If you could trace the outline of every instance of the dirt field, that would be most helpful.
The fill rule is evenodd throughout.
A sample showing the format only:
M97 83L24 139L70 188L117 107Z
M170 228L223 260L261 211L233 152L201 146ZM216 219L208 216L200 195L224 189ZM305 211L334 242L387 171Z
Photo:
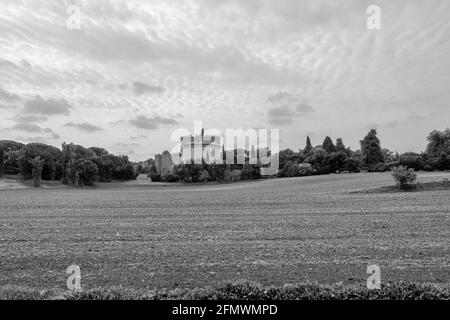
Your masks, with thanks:
M323 284L346 284L365 283L367 265L374 264L380 265L382 281L410 280L418 282L450 283L450 194L449 190L399 193L350 193L359 190L392 184L389 174L369 173L268 180L222 185L148 185L140 181L135 186L128 184L123 187L99 187L95 189L70 189L64 188L9 190L0 191L0 286L11 285L41 288L65 288L67 276L64 271L71 263L81 266L83 288L118 286L139 288L188 287L211 285L226 280L246 279L268 285L311 281ZM439 181L449 173L420 173L419 181Z

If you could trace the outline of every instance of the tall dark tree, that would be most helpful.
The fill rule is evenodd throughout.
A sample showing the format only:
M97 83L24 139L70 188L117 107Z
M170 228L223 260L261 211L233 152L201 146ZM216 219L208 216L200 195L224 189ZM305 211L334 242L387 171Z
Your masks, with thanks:
M303 151L304 155L305 154L309 153L312 149L312 145L310 139L309 135L308 137L307 135L306 144L306 145Z
M342 138L337 138L336 141L336 145L335 147L337 152L345 152L346 150L346 148L343 142Z
M323 149L328 153L332 153L336 152L336 148L333 143L332 139L328 136L324 139L322 146Z
M4 153L2 149L0 147L0 178L3 175L4 171Z
M371 167L379 163L384 163L384 155L381 147L379 138L377 136L377 132L375 129L371 129L369 132L360 143L361 143L362 160L364 165Z

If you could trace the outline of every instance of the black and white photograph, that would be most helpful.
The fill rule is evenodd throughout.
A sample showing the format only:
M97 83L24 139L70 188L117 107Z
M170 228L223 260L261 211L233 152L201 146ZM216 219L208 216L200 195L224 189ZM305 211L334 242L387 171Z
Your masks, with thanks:
M109 0L0 0L0 300L113 300L178 301L166 307L165 315L172 319L230 318L274 319L284 312L274 301L325 300L450 300L450 2L446 0Z

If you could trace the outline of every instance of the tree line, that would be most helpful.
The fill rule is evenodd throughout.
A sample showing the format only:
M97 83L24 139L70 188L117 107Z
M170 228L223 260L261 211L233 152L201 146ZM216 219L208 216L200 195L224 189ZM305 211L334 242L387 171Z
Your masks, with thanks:
M450 128L442 131L434 130L427 136L428 144L424 152L420 153L408 152L401 154L395 153L386 148L382 148L376 129L371 129L365 137L360 141L361 149L354 151L345 146L342 138L337 138L335 144L330 137L326 137L321 145L313 147L310 138L307 137L305 147L296 152L288 148L279 152L279 177L287 177L346 172L359 172L363 170L371 172L382 172L387 171L394 167L401 166L416 170L434 171L435 170L450 170Z
M136 171L131 161L124 155L120 156L111 154L105 149L96 147L87 148L72 143L68 144L64 143L61 149L48 145L40 143L34 143L24 144L13 141L0 140L0 177L4 174L13 175L20 175L21 179L26 180L34 180L35 186L39 186L41 180L52 181L60 181L65 184L78 186L81 185L93 185L96 181L105 182L109 182L113 180L127 180L136 179Z

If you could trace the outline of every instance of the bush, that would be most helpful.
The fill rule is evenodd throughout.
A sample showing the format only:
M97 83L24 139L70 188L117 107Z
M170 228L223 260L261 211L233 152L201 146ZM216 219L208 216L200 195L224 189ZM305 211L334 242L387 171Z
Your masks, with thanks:
M176 182L178 181L178 177L177 176L173 174L170 174L166 176L165 179L166 182Z
M369 172L385 172L389 169L388 168L384 163L379 163L373 166L369 169Z
M316 173L316 170L313 168L311 164L307 163L302 163L298 165L298 175L301 176L308 176L312 175Z
M261 175L260 174L260 170L257 166L248 164L245 164L242 171L242 179L244 180L248 180L259 179Z
M161 175L152 173L151 172L150 177L152 182L159 182L163 181L161 179Z
M392 173L392 177L396 180L401 189L407 189L409 188L411 184L415 182L417 178L417 176L413 169L409 169L403 166L397 166L399 167L394 167L391 169Z
M400 154L399 163L400 165L405 167L414 169L416 171L423 170L425 166L426 165L424 160L423 159L422 155L410 152L409 153L405 153L401 155Z

